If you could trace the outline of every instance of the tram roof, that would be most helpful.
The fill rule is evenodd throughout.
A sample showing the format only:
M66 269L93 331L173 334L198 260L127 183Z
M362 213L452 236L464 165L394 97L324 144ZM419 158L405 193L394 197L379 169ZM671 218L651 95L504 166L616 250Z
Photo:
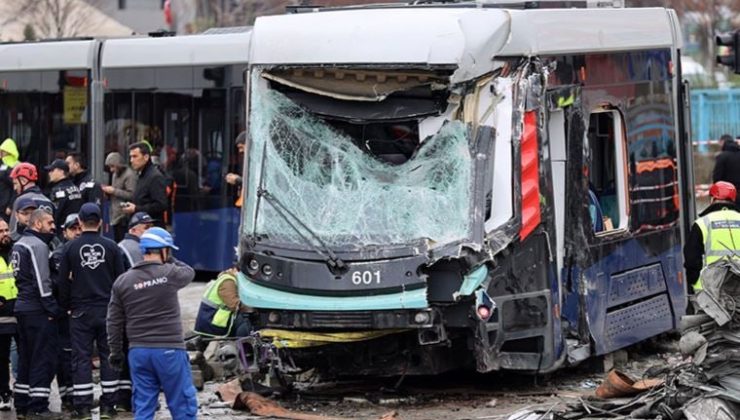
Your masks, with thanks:
M74 69L92 69L97 41L90 39L88 40L67 40L36 42L10 43L0 44L0 71L18 71Z
M103 68L163 67L170 66L207 65L242 63L247 63L251 33L248 30L234 33L219 33L156 38L148 37L112 39L104 41L101 62Z
M673 10L661 8L558 9L521 10L496 8L449 7L390 7L386 8L356 8L260 17L254 26L250 63L261 64L397 64L454 65L476 74L476 67L490 69L493 57L552 55L573 53L623 51L642 49L678 47L681 39Z

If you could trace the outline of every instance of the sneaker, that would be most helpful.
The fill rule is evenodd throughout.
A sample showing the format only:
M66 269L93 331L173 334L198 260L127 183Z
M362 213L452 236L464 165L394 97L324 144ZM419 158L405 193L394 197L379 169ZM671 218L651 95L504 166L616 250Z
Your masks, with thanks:
M93 417L91 412L89 408L79 408L74 411L71 416L71 419L76 420L92 420Z
M16 411L16 420L25 420L27 419L27 415L25 411Z
M12 399L10 395L4 395L0 396L0 411L7 411L11 410L12 406Z
M25 419L32 420L63 420L64 418L63 413L49 411L48 411L30 413L29 412Z
M103 419L111 419L117 416L117 411L114 407L110 406L105 406L100 408L100 418Z

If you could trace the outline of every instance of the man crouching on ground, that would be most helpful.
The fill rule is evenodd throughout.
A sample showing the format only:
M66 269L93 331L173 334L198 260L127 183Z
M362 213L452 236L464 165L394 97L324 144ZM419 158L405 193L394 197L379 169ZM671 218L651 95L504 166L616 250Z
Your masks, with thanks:
M195 273L191 267L173 258L172 249L177 249L170 234L162 228L154 227L146 231L140 238L140 246L144 259L119 277L114 283L108 310L107 327L110 350L110 365L119 369L123 363L123 335L125 330L129 343L128 359L133 385L133 404L136 419L154 419L160 388L164 391L168 407L173 419L182 420L196 419L197 411L196 391L193 385L189 361L184 342L177 292L193 280Z

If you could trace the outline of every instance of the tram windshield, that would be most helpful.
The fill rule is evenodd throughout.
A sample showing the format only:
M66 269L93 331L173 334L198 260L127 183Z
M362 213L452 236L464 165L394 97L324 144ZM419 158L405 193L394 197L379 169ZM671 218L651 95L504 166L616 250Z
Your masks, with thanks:
M326 90L342 84L334 73L332 84L303 78L301 73L286 75L273 71L268 74L254 72L252 77L248 184L244 226L245 233L264 237L272 243L301 248L306 244L305 237L318 236L327 246L352 250L370 245L409 244L423 239L438 245L469 237L473 160L466 125L449 116L449 90L433 74L385 74L369 72L348 75L340 80L374 80L370 83L349 83L339 91Z

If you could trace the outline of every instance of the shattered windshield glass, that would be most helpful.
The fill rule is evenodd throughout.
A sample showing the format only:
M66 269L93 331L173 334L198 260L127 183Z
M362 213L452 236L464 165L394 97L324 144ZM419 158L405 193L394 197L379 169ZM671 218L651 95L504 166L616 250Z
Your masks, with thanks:
M396 162L382 159L370 152L369 144L375 139L365 137L359 142L353 131L316 116L298 105L254 75L252 82L250 126L249 167L244 227L247 234L265 235L268 241L302 248L304 244L299 235L269 202L256 196L261 187L280 201L303 223L323 239L328 246L358 249L368 245L407 244L424 238L439 244L469 237L472 181L472 159L464 124L457 121L446 121L435 134L418 142L407 159Z

